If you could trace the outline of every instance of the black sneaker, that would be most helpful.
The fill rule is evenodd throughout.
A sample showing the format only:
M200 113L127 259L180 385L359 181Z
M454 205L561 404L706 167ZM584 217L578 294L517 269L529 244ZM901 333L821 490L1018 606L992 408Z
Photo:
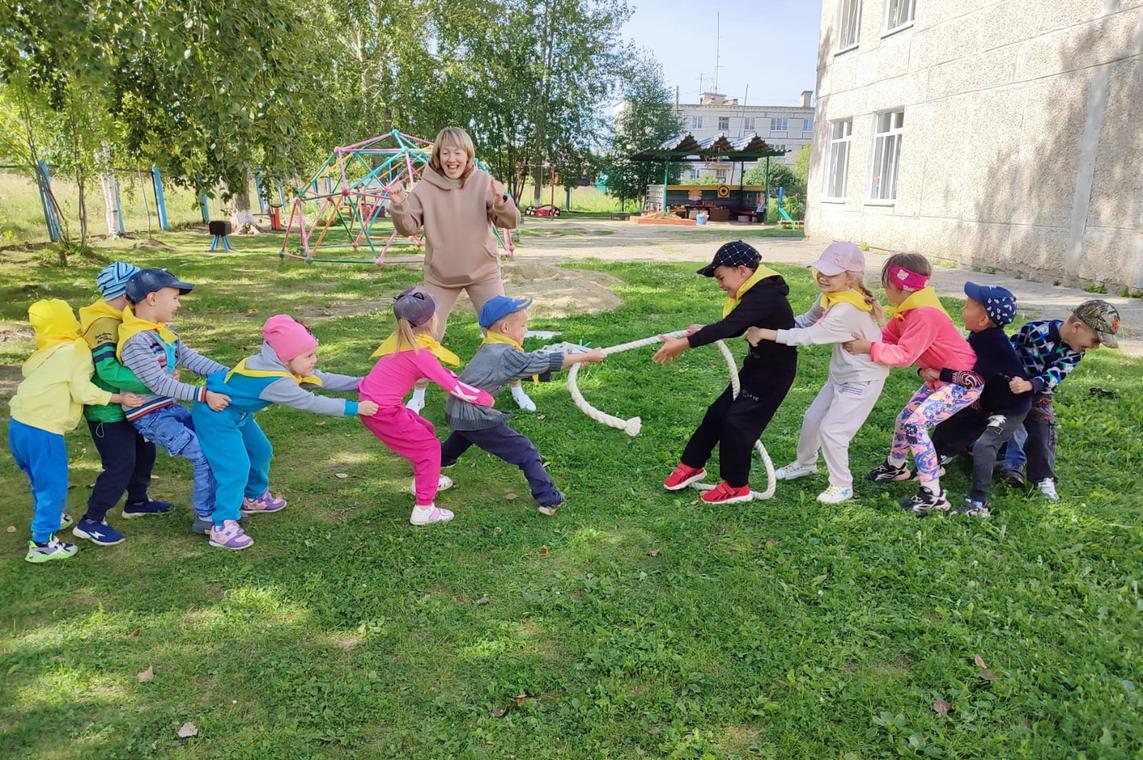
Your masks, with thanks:
M903 465L898 467L893 465L886 459L878 467L866 474L866 480L878 483L886 483L902 481L910 479L912 474L908 467Z
M976 500L966 497L963 503L954 510L954 514L980 518L986 518L990 516L989 504L989 500Z
M1003 482L1010 487L1017 488L1024 488L1027 486L1023 473L1018 470L1004 470L1001 476Z
M933 512L947 512L952 508L944 490L937 495L923 485L914 496L900 503L903 509L919 515L924 515Z

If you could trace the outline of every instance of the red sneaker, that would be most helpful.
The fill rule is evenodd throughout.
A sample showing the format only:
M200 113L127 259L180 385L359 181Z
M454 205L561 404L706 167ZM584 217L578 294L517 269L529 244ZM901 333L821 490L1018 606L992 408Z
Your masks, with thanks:
M732 486L725 480L719 483L716 487L703 493L701 497L703 502L711 504L730 504L748 501L752 499L751 490L749 485L738 488Z
M672 472L664 482L663 484L666 489L672 491L680 490L705 477L706 473L705 469L701 468L693 468L687 465L680 463Z

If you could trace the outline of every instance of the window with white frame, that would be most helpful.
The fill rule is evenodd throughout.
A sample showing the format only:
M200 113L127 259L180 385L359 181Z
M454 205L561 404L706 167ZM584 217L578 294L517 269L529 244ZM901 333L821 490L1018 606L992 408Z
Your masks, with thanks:
M755 131L755 117L744 117L744 123L743 127L745 131Z
M826 180L826 198L844 198L846 194L846 188L848 164L852 131L852 119L830 122L830 135L828 169Z
M727 179L727 169L716 169L715 174L716 180L721 183L725 183Z
M915 4L916 0L886 0L885 29L886 32L909 25L913 22L915 14Z
M691 129L701 129L703 125L703 119L701 115L697 116L691 116Z
M803 132L812 132L813 128L813 117L806 117L803 121Z
M896 199L898 169L903 133L904 111L896 111L877 114L875 118L874 146L869 198L873 200L883 201Z
M729 116L718 116L718 131L729 131Z
M839 13L837 27L837 50L840 52L858 46L861 10L861 0L841 0L839 7Z
M789 119L786 117L776 117L772 119L771 126L771 131L776 132L784 132L788 131L788 123Z

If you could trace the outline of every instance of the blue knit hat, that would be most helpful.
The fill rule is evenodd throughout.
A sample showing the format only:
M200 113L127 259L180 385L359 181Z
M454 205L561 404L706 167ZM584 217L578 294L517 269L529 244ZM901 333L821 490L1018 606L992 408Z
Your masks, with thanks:
M104 300L112 300L125 294L128 282L134 274L141 270L137 267L129 263L116 261L112 263L103 269L97 276L97 286Z

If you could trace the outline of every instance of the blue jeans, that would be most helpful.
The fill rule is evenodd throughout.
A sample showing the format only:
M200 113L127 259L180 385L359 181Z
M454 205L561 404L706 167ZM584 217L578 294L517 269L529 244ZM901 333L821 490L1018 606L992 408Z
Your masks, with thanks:
M164 448L170 455L187 459L193 465L193 479L192 502L197 517L206 520L212 519L215 503L216 483L195 431L191 413L181 405L175 404L147 414L133 421L135 428L149 441Z
M192 417L201 436L200 444L207 457L217 482L216 497L217 505L213 517L215 525L221 527L226 520L239 521L243 498L257 498L266 493L269 487L269 470L273 452L272 446L251 413L230 407L220 412L213 411L204 403L196 403L192 411Z
M1022 473L1027 459L1023 449L1028 437L1028 433L1022 423L1016 430L1012 438L1007 442L1003 460L1003 467L1005 471Z
M60 529L60 522L68 497L68 463L65 439L62 435L24 424L14 419L10 421L8 437L10 450L17 464L29 479L34 497L34 514L31 526L33 540L40 543L49 542L53 533Z

